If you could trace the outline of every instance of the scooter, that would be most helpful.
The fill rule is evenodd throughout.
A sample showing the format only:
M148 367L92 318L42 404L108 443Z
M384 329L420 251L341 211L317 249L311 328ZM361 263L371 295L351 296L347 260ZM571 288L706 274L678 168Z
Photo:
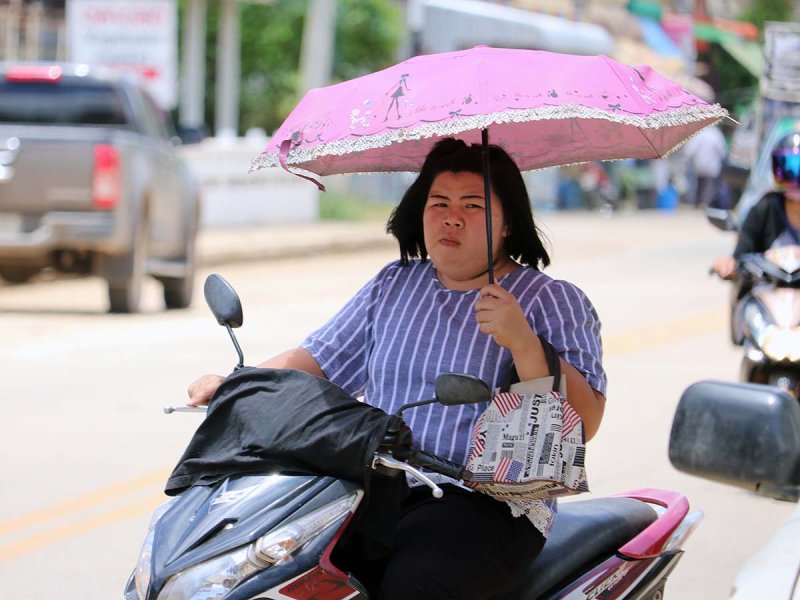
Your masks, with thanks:
M194 485L163 504L154 512L136 565L124 591L125 600L366 600L370 597L359 580L336 565L336 550L364 509L365 490L354 482L320 474L303 474L278 468L266 473L232 474L214 485ZM641 489L609 497L563 502L545 547L523 576L498 590L492 600L578 599L611 598L662 600L667 578L683 555L683 544L702 518L700 511L689 512L688 500L676 491ZM429 474L438 473L457 480L463 478L463 467L407 444L385 444L371 457L370 468L381 473L412 477L428 486L436 499L445 493ZM227 328L239 356L238 370L242 368L244 358L232 330L242 324L242 308L234 289L218 275L210 275L205 284L205 297L218 322ZM436 398L426 401L452 405L486 401L491 392L483 382L467 375L443 374L436 380ZM165 412L198 412L199 407L165 407ZM399 410L394 422L402 426L402 413L410 404Z
M741 256L737 262L736 272L737 276L735 293L737 301L733 309L732 335L735 341L742 345L744 350L740 373L740 381L778 386L796 397L800 397L800 246L793 245L772 249L764 253L754 253Z
M775 385L800 399L800 245L789 245L758 253L745 254L737 259L730 299L730 337L733 344L744 346L744 353L740 370L740 380L744 382ZM738 226L730 211L707 208L706 215L711 224L723 231L736 231ZM708 273L714 274L713 267Z

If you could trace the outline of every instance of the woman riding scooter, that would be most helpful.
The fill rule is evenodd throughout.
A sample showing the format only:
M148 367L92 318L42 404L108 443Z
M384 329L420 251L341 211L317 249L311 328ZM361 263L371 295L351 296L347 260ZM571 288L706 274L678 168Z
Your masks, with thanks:
M800 132L796 132L779 139L772 152L772 171L777 189L764 195L761 199L749 212L739 232L738 240L732 256L723 257L716 260L713 267L714 272L724 279L733 279L735 274L736 261L740 256L750 253L761 253L773 248L795 244L800 246ZM738 293L738 300L742 298L749 290L741 288Z
M750 211L742 226L733 256L717 259L713 270L722 278L735 280L736 287L732 290L731 341L744 347L740 377L742 381L775 385L800 395L798 363L798 303L797 258L800 245L800 131L780 139L772 152L772 168L777 190L766 194Z

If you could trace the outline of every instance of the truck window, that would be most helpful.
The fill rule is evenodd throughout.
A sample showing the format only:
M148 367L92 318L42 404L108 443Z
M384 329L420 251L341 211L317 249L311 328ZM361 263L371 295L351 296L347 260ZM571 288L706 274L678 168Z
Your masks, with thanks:
M174 135L169 120L169 115L159 108L147 91L138 87L131 90L129 96L133 104L141 126L146 134L153 137L165 140L169 140Z
M86 125L97 125L126 127L128 124L120 96L111 86L61 82L57 84L46 82L12 82L0 80L0 123Z
M159 107L148 92L143 93L143 98L149 112L156 123L161 137L168 140L177 135L171 120L169 113Z

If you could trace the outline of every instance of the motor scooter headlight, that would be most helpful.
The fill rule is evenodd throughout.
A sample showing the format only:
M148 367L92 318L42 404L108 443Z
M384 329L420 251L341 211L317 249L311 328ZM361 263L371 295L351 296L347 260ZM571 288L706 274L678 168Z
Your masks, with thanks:
M783 329L773 326L769 326L765 332L762 347L765 354L775 361L781 361L786 360L795 362L800 360L800 328L788 329Z
M767 329L771 326L769 322L765 317L763 310L756 302L750 301L745 305L743 313L743 318L745 329L753 339L759 348L763 348L764 339Z
M288 523L264 535L252 543L194 566L171 577L158 596L158 600L218 600L222 598L246 579L280 561L289 559L291 555L332 526L342 522L363 494L359 491L339 499Z
M255 559L250 554L251 545L247 545L234 551L199 564L170 578L158 596L158 600L216 600L222 598L237 585L252 575L268 567L269 563Z
M152 565L152 549L154 541L156 525L172 504L177 498L170 498L159 506L153 513L144 542L140 551L139 557L134 575L134 582L139 600L145 600L151 577Z

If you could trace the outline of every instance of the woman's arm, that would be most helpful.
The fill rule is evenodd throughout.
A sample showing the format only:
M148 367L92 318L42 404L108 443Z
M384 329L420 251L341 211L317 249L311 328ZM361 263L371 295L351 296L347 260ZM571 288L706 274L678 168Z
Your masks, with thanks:
M327 378L317 362L307 350L297 347L273 357L265 361L258 365L259 368L294 369L303 371L321 378Z
M585 439L589 441L598 431L604 412L605 398L602 394L591 388L584 376L576 369L564 360L560 359L562 376L566 378L567 392L567 400L579 415L583 422ZM546 359L540 339L531 330L529 334L519 339L527 338L527 342L522 342L516 349L512 349L512 355L517 372L521 381L545 377L549 375Z
M317 362L309 352L301 348L295 348L267 360L258 365L259 368L294 369L303 371L321 378L326 378ZM206 406L224 379L223 375L207 374L194 381L188 388L189 401L186 403L190 406Z
M482 288L481 297L476 304L476 316L482 332L493 336L496 342L510 351L519 377L523 381L548 376L549 372L545 355L540 339L533 331L515 297L496 283ZM591 387L584 376L573 366L561 359L561 370L567 385L567 400L580 416L584 425L584 434L587 441L596 434L603 416L605 404L605 397Z

